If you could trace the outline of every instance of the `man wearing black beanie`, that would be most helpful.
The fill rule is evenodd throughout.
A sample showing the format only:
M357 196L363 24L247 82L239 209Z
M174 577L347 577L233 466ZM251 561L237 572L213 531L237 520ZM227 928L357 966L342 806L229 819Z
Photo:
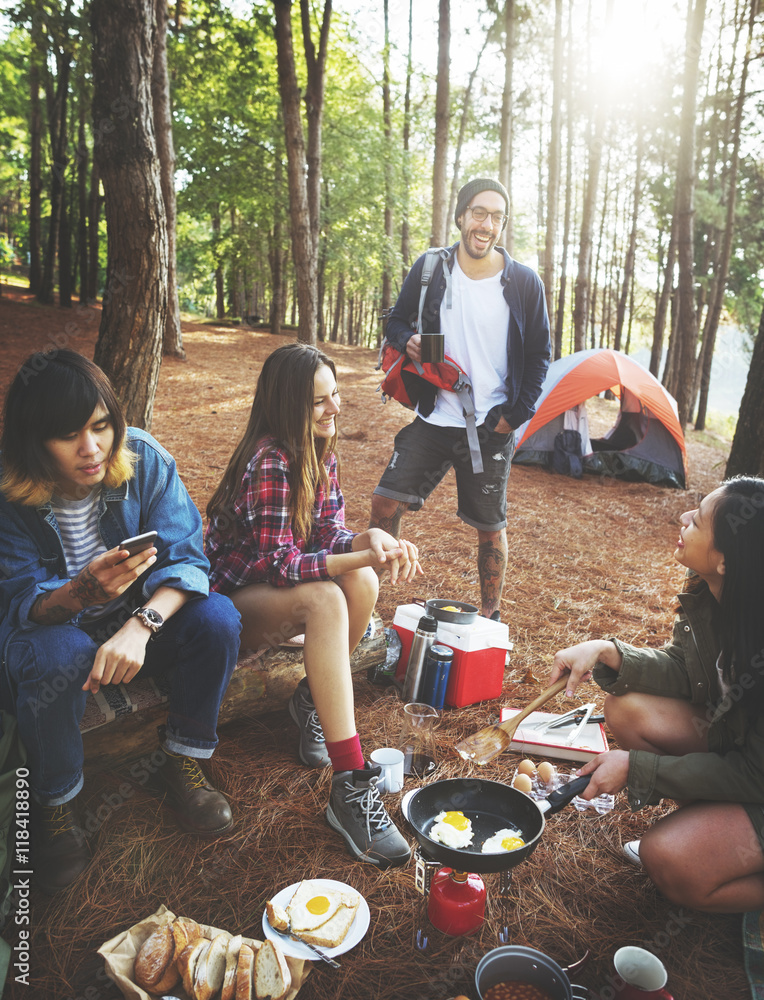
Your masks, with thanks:
M443 333L446 354L468 374L471 384L483 470L477 473L470 453L465 412L457 393L440 389L421 395L414 420L396 435L393 455L373 495L370 526L381 527L398 537L402 513L419 508L452 466L456 472L459 518L477 530L482 615L497 620L507 561L506 494L516 429L533 415L550 359L549 325L542 282L534 270L517 262L497 243L508 221L509 199L505 186L492 178L476 178L460 188L454 218L462 238L437 260L428 285L422 315L422 330L416 330L425 254L417 260L409 272L386 326L387 340L414 361L421 361L421 333Z

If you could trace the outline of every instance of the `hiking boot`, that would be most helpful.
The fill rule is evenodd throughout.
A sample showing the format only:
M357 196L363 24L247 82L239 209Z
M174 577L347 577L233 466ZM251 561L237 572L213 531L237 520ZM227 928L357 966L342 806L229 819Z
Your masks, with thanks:
M53 806L31 802L31 856L35 884L47 894L52 895L61 891L73 883L89 864L92 859L92 852L80 822L75 798L61 805Z
M178 754L162 748L165 760L155 773L155 780L158 788L176 814L180 826L187 832L213 837L223 834L233 827L232 811L226 797L210 783L201 769L196 758Z
M306 677L299 682L289 703L289 713L299 730L299 746L298 751L301 762L310 768L322 768L330 764L330 758L327 752L324 734L314 705Z
M411 851L407 842L395 826L383 806L377 784L381 768L367 765L365 769L334 773L333 777L329 803L326 814L329 825L343 836L351 853L359 860L373 864L383 869L404 864L409 860Z

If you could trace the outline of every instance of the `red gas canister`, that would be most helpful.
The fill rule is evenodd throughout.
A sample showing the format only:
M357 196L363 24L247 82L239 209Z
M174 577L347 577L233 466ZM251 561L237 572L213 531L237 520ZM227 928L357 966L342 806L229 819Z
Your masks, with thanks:
M486 896L485 884L480 876L473 873L457 872L448 867L443 867L436 872L431 881L428 902L428 916L433 926L447 934L455 936L471 933L483 924Z

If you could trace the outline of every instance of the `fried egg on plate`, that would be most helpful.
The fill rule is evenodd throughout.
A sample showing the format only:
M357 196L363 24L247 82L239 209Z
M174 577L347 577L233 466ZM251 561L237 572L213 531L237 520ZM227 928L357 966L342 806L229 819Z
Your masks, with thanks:
M444 811L435 816L435 822L429 832L430 838L439 842L452 849L460 849L469 846L472 842L473 837L471 820L459 811Z
M499 853L510 852L526 845L519 835L517 830L508 828L504 828L496 833L485 841L482 846L482 853Z
M342 894L332 889L313 885L308 881L301 883L288 905L287 910L292 931L303 932L317 929L329 920L336 912L342 903Z

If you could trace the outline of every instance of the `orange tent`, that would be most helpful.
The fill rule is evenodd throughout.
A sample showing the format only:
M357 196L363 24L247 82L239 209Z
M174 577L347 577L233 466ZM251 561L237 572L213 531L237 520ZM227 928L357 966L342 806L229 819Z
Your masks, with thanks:
M516 462L531 464L551 464L549 456L554 447L554 438L564 429L577 429L581 419L580 407L588 399L608 389L621 399L621 410L616 424L604 438L592 441L590 446L585 424L582 428L582 457L585 470L684 488L686 476L686 452L683 432L678 419L675 401L654 376L641 365L625 354L608 349L593 349L579 352L554 362L550 365L534 416L517 430Z

